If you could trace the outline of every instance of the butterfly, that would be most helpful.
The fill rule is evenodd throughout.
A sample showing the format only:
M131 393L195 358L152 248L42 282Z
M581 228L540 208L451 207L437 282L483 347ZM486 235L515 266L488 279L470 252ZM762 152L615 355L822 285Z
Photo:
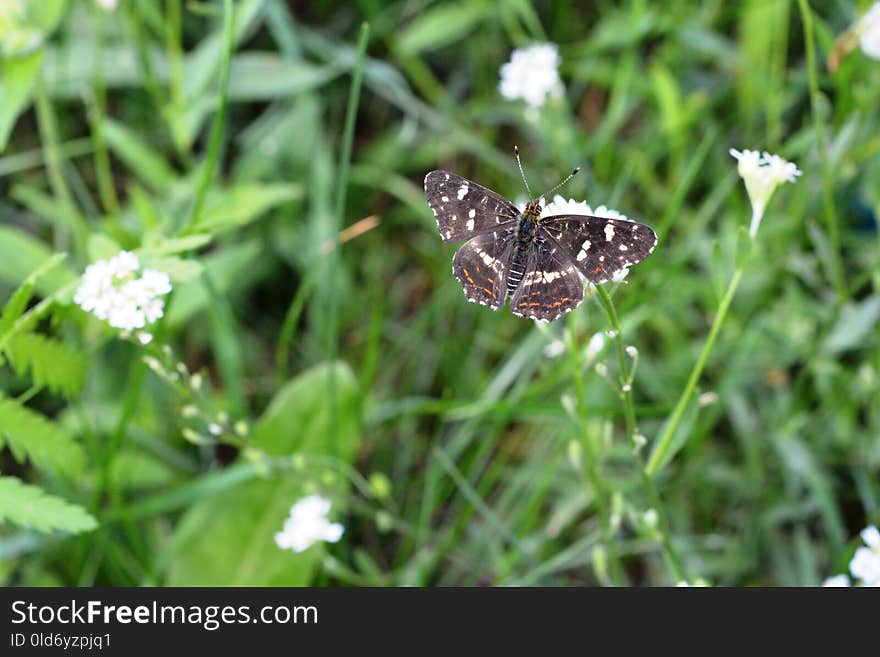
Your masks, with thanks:
M434 215L442 240L449 242L467 240L455 254L453 260L453 274L461 285L468 300L498 310L509 300L511 313L540 321L551 322L580 305L584 295L582 276L591 283L598 284L621 278L630 266L643 260L652 253L657 243L656 233L647 225L622 219L570 214L542 217L541 197L531 199L522 211L504 197L489 189L449 171L435 169L425 176L424 187L427 202ZM577 168L572 174L548 193L554 192L578 172ZM517 149L517 161L522 172Z

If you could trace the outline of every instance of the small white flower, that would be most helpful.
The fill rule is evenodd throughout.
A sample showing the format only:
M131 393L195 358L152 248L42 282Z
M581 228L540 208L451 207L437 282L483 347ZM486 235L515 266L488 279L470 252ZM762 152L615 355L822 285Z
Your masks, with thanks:
M824 587L847 587L851 586L850 581L847 575L842 574L827 578L822 585Z
M170 280L166 273L148 269L140 272L141 266L136 255L125 250L107 260L101 260L87 266L73 300L86 312L90 312L100 319L108 322L111 326L127 331L144 328L148 324L156 321L163 316L164 301L158 297L168 293L172 290ZM151 338L145 342L141 339L142 344L147 344Z
M545 346L543 352L546 358L556 358L563 354L565 350L565 345L562 341L558 340L554 340Z
M172 289L170 278L166 273L151 269L144 269L142 275L142 284L146 293L152 296L164 295L170 293Z
M849 565L851 575L865 586L880 587L880 530L875 526L869 526L862 531L860 535L866 546L857 549Z
M501 66L500 71L501 80L499 87L500 93L505 97L512 100L523 98L530 108L538 108L544 104L548 95L560 98L564 92L558 69L560 62L557 46L551 43L546 43L513 50L510 61Z
M331 502L320 495L310 495L300 500L291 507L289 516L285 521L282 531L275 534L274 539L279 548L302 552L318 541L335 542L339 541L344 531L343 525L335 523L331 523L326 519L331 507Z
M859 45L865 54L875 59L880 59L880 2L875 2L865 15L860 19L856 26L856 30L859 36Z
M768 201L777 187L781 184L787 182L794 182L801 173L796 165L766 151L762 155L758 151L730 149L728 153L738 161L738 171L745 183L752 207L753 214L749 232L751 237L755 237Z
M603 348L605 343L605 337L602 332L598 332L593 334L585 350L585 357L589 360L595 359L599 354Z

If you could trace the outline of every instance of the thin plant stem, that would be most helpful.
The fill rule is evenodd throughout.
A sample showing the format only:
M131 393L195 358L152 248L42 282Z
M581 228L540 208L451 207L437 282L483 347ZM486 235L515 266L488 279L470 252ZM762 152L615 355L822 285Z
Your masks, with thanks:
M601 528L601 544L607 555L610 567L611 583L616 586L624 584L626 576L614 542L609 510L608 493L602 481L599 469L598 456L594 447L591 437L586 430L584 418L585 390L580 352L573 335L569 339L567 347L571 355L574 366L573 377L577 399L576 411L581 424L582 440L587 464L585 468L588 482L593 491Z
M744 268L741 264L736 270L730 282L720 303L706 342L692 370L686 385L660 437L655 444L653 448L645 469L647 475L652 478L666 461L676 433L688 404L693 396L698 382L718 335L727 315L730 305L744 272Z
M110 164L110 160L105 141L101 129L101 123L106 111L106 92L103 76L103 65L106 21L105 12L97 12L97 38L95 64L95 73L93 81L94 91L93 104L89 113L89 118L92 137L94 163L99 196L105 211L115 216L119 214L119 202L116 193Z
M223 40L224 46L221 57L220 74L220 83L218 91L219 105L212 124L208 149L203 167L202 178L195 197L190 215L181 229L183 233L199 221L205 200L219 157L228 102L228 91L232 50L234 46L234 14L231 0L224 0L223 27Z
M365 22L361 26L348 100L345 119L337 180L337 191L330 234L335 239L341 230L345 210L356 119L359 102L369 34L369 24ZM324 289L326 306L326 357L328 362L333 363L337 356L337 330L338 300L336 292L336 274L339 260L338 253L339 249L333 248L327 256L326 267L327 276ZM331 453L335 455L336 443L336 423L337 409L336 386L336 367L331 367L328 371L328 408L329 412L328 437Z
M819 105L821 97L818 80L814 41L812 13L807 0L798 0L802 20L807 59L811 106L811 110L822 179L823 203L824 216L828 232L831 270L830 275L840 300L848 298L848 292L843 272L840 253L839 223L834 202L832 172L828 159L825 136L824 120L821 114Z
M613 332L620 373L619 390L624 409L628 441L634 445L638 431L632 387L635 371L629 367L619 321L613 301L603 286L596 286L597 294L604 309ZM687 580L679 557L671 539L671 531L663 504L653 480L647 473L644 466L641 462L639 469L642 481L649 496L652 506L658 515L657 529L664 555L676 581Z
M86 222L76 207L64 175L58 128L54 112L43 79L38 79L35 89L37 116L41 138L45 145L47 169L50 185L64 212L63 220L70 231L73 245L77 255L84 258L86 255L89 230Z

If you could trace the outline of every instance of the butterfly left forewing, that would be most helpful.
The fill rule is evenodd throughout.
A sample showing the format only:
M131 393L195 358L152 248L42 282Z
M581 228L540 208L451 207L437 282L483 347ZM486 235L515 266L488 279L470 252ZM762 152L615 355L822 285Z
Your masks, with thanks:
M436 170L428 173L425 178L424 187L426 197L429 207L434 215L442 240L450 242L461 241L496 229L506 223L516 221L520 214L518 209L504 197L472 181L445 170Z
M647 225L631 221L584 215L558 215L542 219L540 223L541 230L555 242L589 281L595 284L604 283L618 276L631 266L643 260L652 253L657 243L656 233Z

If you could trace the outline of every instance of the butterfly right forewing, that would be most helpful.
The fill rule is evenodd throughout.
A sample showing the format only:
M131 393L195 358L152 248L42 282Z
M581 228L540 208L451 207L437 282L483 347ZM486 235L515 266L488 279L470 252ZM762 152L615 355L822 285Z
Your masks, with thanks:
M540 229L543 234L550 237L589 281L597 285L611 280L631 266L640 262L651 254L657 243L657 235L649 226L633 221L586 215L558 215L542 219Z
M518 219L520 212L513 204L502 196L472 181L445 170L435 170L425 175L424 188L428 204L434 216L442 239L449 242L461 241L494 230L500 226Z

